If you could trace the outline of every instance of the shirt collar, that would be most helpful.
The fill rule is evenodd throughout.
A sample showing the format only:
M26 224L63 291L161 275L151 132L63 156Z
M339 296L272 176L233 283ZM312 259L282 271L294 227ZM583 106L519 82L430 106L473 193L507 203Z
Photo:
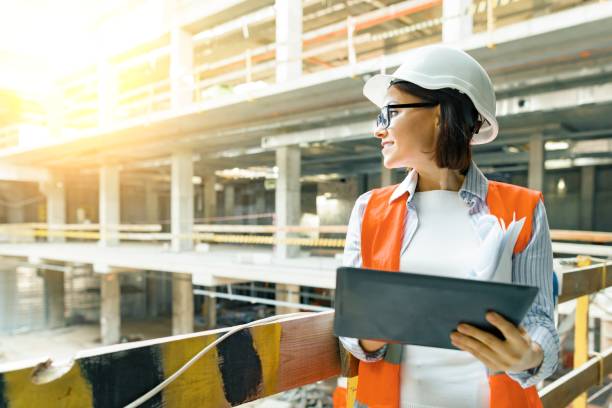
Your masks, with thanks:
M463 197L467 193L478 198L483 202L487 201L486 200L488 186L488 182L485 176L473 161L472 161L465 178L462 186L458 193Z
M415 169L411 169L408 174L404 179L395 189L390 197L389 202L390 203L401 197L408 191L408 202L411 201L417 186L418 178L418 174Z
M478 197L483 203L486 199L487 191L487 179L473 161L472 161L469 168L463 183L459 191L459 195L464 199L467 199L466 194ZM412 199L418 183L418 174L415 169L412 169L400 184L394 190L389 200L389 204L401 197L406 193L408 193L408 201L409 203Z

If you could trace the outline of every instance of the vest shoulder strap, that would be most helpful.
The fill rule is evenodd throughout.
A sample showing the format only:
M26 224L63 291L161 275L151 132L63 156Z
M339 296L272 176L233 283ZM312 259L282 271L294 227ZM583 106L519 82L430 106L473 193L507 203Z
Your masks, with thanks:
M399 271L399 258L401 247L401 239L393 239L397 237L402 237L406 213L406 199L400 198L389 204L389 200L397 185L374 189L365 210L361 228L361 245L362 267L367 268L394 271Z

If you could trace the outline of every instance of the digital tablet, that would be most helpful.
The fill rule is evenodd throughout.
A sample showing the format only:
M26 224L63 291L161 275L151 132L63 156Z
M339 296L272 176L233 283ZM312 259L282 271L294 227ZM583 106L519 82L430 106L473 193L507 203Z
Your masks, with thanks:
M467 323L492 333L503 339L501 332L486 320L485 316L488 311L495 311L517 326L522 320L539 291L537 287L399 272L391 272L359 268L341 267L337 269L335 301L334 334L338 336L379 340L397 343L452 349L456 349L450 341L450 335L460 323Z

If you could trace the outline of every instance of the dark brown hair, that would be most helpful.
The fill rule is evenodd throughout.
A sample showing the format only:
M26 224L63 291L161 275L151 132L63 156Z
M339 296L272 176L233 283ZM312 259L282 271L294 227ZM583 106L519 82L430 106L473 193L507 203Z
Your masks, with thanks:
M471 163L471 148L470 144L474 133L478 133L482 123L481 117L468 96L454 89L446 88L435 90L426 89L410 82L397 80L391 82L390 86L396 86L402 91L420 98L427 102L436 102L440 104L440 130L433 155L437 165L441 168L447 168L460 171L465 176Z

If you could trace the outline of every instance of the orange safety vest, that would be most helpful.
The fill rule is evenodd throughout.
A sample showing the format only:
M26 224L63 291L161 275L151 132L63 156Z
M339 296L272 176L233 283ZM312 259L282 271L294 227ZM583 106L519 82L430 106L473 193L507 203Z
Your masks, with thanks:
M366 208L362 222L361 237L361 253L363 268L391 271L399 271L401 249L405 217L407 217L407 205L408 193L389 204L390 198L396 186L390 186L374 190ZM359 363L357 376L348 379L347 406L352 407L357 403L358 408L392 408L399 407L400 399L400 362L398 358L401 352L401 344L389 344L384 358L376 362ZM543 195L539 192L504 183L488 181L487 204L491 214L503 219L507 226L512 221L514 212L517 219L525 217L525 222L514 248L514 254L521 252L527 245L531 237L533 213ZM535 386L524 389L505 373L489 376L490 408L540 408L542 405Z

